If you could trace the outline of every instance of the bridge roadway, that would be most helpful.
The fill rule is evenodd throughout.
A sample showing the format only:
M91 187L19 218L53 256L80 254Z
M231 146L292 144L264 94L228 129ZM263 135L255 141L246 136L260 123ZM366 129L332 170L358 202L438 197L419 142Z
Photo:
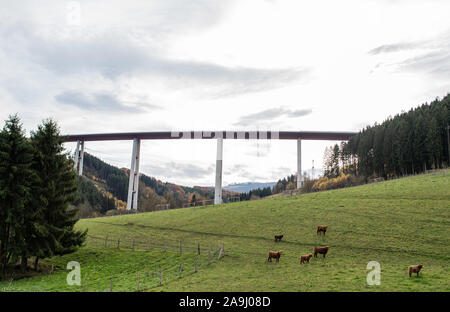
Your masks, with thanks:
M303 139L304 140L347 140L357 132L341 132L319 131L209 131L196 131L170 132L138 132L116 133L83 134L69 135L63 135L65 142L89 141L131 140L135 139L146 140L156 140L179 139L216 139L220 138L227 139L270 139L293 140Z

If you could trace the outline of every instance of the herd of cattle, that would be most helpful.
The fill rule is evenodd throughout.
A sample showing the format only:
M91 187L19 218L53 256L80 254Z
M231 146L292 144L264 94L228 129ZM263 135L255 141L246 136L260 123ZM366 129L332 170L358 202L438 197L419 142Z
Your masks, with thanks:
M273 257L277 261L275 262L279 262L281 255L283 251L279 250L277 251L269 251L267 262L272 262ZM323 254L324 259L330 247L331 246L324 246L320 247L314 247L314 253L314 257L317 257L317 254ZM422 264L409 266L409 277L412 273L416 273L418 277L418 275L423 266ZM318 225L317 230L317 236L322 232L324 236L329 226ZM309 263L309 261L313 254L309 254L300 256L300 264L307 262ZM275 235L275 242L281 241L284 235Z

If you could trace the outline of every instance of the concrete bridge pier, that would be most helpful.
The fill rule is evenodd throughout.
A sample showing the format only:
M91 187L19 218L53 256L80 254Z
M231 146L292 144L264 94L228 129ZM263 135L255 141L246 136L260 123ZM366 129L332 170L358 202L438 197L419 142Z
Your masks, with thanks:
M82 176L83 172L84 156L84 141L81 141L81 145L79 161L79 170L78 172L79 176Z
M132 153L130 170L129 181L128 195L127 202L127 210L133 209L137 210L138 204L138 197L139 175L140 151L140 139L134 138L133 141Z
M77 142L76 149L74 155L74 168L77 172L79 176L82 176L83 171L84 153L84 141L78 140Z
M218 138L217 141L217 149L216 164L216 168L215 189L215 194L214 203L215 205L223 203L222 202L222 171L223 149L223 138Z
M301 161L301 138L297 139L297 189L301 188L303 184L303 179Z
M80 145L80 141L77 141L76 148L75 150L73 160L74 158L74 170L78 172L78 168L79 154Z

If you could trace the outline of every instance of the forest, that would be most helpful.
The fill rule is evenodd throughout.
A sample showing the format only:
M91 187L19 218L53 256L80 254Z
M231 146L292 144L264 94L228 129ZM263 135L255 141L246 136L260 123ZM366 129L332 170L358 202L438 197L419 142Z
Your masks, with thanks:
M333 178L337 177L341 174L350 174L356 176L361 176L367 179L380 177L385 179L424 172L427 170L448 167L449 163L449 130L450 116L449 112L450 94L448 94L442 99L437 99L429 104L425 104L388 118L380 124L376 123L372 126L368 126L347 141L326 149L324 157L324 173L326 177Z
M422 173L428 170L448 167L450 163L449 131L450 115L449 111L450 97L448 93L444 98L435 100L394 116L390 116L380 124L369 125L363 129L356 135L350 138L348 142L344 142L326 148L324 154L324 176L317 179L312 180L305 176L300 193L306 193L359 185L379 179L389 179L414 174ZM296 189L296 175L292 174L278 181L272 190L254 190L252 195L262 197ZM247 195L240 196L248 199L251 197Z

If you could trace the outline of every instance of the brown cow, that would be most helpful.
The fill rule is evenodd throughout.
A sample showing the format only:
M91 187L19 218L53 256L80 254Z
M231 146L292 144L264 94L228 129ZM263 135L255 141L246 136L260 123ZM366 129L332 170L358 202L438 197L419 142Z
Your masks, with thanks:
M410 278L412 273L417 273L417 277L418 277L419 273L423 266L422 264L418 264L420 265L412 266L414 265L410 266L409 267L409 274Z
M300 258L300 262L301 264L305 262L308 262L309 263L310 258L314 255L310 254L307 254L309 255L302 255Z
M314 250L314 257L317 257L318 252L319 254L323 254L324 259L326 255L330 246L325 246L323 247L315 247Z
M275 258L277 263L278 262L279 262L280 257L282 253L281 249L280 251L269 251L268 261L272 262L272 258Z
M323 232L324 236L327 230L328 226L326 226L318 225L317 230L317 234L320 234L318 233Z
M275 235L275 243L277 241L281 241L281 239L282 239L284 235Z

